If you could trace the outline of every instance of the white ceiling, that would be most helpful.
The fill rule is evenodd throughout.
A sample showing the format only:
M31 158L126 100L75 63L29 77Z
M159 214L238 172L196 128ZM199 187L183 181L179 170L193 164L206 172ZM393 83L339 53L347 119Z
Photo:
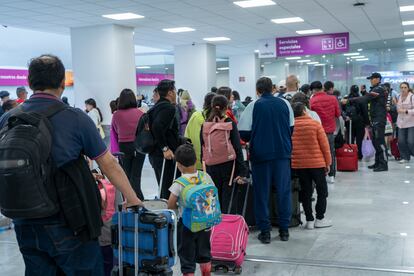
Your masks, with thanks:
M325 33L336 32L349 32L352 44L374 41L394 39L403 37L403 31L414 30L414 26L401 26L401 20L414 20L414 12L399 13L399 6L404 5L414 4L414 0L360 0L366 3L366 7L352 7L356 0L275 0L276 6L261 7L246 9L241 8L233 4L231 0L32 0L0 0L0 24L17 27L33 29L56 33L69 34L69 28L113 23L135 27L135 43L144 46L172 50L174 45L188 44L193 42L202 43L204 37L221 36L231 37L231 41L227 42L217 43L217 50L218 56L226 57L230 55L248 53L257 48L258 39L273 37L279 37L296 35L295 31L304 29L321 28ZM131 12L144 15L145 19L118 21L102 18L101 15L105 14ZM272 23L270 19L297 16L303 18L306 22L280 25ZM160 29L171 27L181 27L183 26L195 28L195 32L173 34L164 32Z

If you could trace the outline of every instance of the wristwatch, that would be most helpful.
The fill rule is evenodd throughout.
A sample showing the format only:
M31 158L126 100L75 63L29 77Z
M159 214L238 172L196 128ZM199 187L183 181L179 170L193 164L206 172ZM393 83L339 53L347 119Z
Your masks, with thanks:
M167 152L169 150L168 146L166 146L162 148L162 152Z

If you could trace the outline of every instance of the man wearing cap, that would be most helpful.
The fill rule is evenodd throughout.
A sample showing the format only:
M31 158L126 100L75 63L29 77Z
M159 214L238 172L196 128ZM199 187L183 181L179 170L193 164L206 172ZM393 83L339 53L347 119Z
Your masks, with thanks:
M0 106L2 107L4 103L8 101L10 95L8 91L0 91ZM0 116L4 114L4 112L3 108L0 108Z
M374 73L367 78L371 83L371 90L365 96L342 100L343 105L349 102L361 102L366 104L370 103L370 113L372 132L373 135L372 140L374 147L376 151L375 159L375 163L367 168L374 169L374 172L388 171L388 162L387 149L385 141L385 136L386 116L387 112L386 108L387 100L386 90L381 86L381 82L382 76L378 73Z
M26 101L28 92L26 91L25 87L21 86L23 87L18 87L16 90L16 94L18 98L17 100L16 98L16 103L20 104Z

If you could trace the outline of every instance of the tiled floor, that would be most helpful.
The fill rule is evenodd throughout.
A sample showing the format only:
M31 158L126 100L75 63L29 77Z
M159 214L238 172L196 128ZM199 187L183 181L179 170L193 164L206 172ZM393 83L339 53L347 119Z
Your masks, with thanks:
M338 173L336 184L330 186L327 216L333 220L334 224L333 228L314 230L305 230L299 227L291 230L291 237L289 242L280 242L277 238L277 229L273 233L272 243L268 245L261 245L256 238L257 233L251 233L248 249L248 259L243 266L243 275L277 276L348 275L390 276L414 274L414 162L411 166L401 165L391 160L389 172L381 173L373 173L366 168L367 163L362 163L359 172L353 173ZM15 241L14 233L10 231L0 232L0 275L6 275L11 276L24 274L24 266ZM155 181L151 169L147 163L143 175L144 191L145 195L154 195L156 191ZM174 268L178 275L179 267ZM268 258L267 262L259 261Z

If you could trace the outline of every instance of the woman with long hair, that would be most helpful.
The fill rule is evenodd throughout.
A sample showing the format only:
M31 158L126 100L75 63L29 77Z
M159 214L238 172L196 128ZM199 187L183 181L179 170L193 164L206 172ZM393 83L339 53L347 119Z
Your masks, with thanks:
M232 91L233 99L232 109L233 113L238 121L239 120L240 120L241 115L245 109L245 107L242 103L240 98L240 94L236 91L234 91L236 90Z
M105 137L104 131L102 126L103 116L99 108L98 108L95 100L91 98L90 98L85 101L85 108L88 115L92 120L97 128L100 134L102 139L106 138Z
M122 166L125 172L128 177L132 187L140 199L143 200L144 198L141 188L141 178L142 170L145 159L145 155L136 152L134 144L138 122L144 113L138 109L135 94L131 89L124 89L120 94L118 105L118 110L113 115L111 127L111 131L114 135L115 139L118 143L120 152L125 154L122 162Z
M408 163L414 154L414 94L409 91L409 84L406 82L402 82L400 85L400 96L398 100L397 106L398 116L397 120L398 132L398 143L401 156L401 160L400 163Z
M191 99L191 97L188 91L187 90L183 90L180 94L179 102L178 109L179 107L180 127L180 134L183 135L190 119L195 110L195 107Z

